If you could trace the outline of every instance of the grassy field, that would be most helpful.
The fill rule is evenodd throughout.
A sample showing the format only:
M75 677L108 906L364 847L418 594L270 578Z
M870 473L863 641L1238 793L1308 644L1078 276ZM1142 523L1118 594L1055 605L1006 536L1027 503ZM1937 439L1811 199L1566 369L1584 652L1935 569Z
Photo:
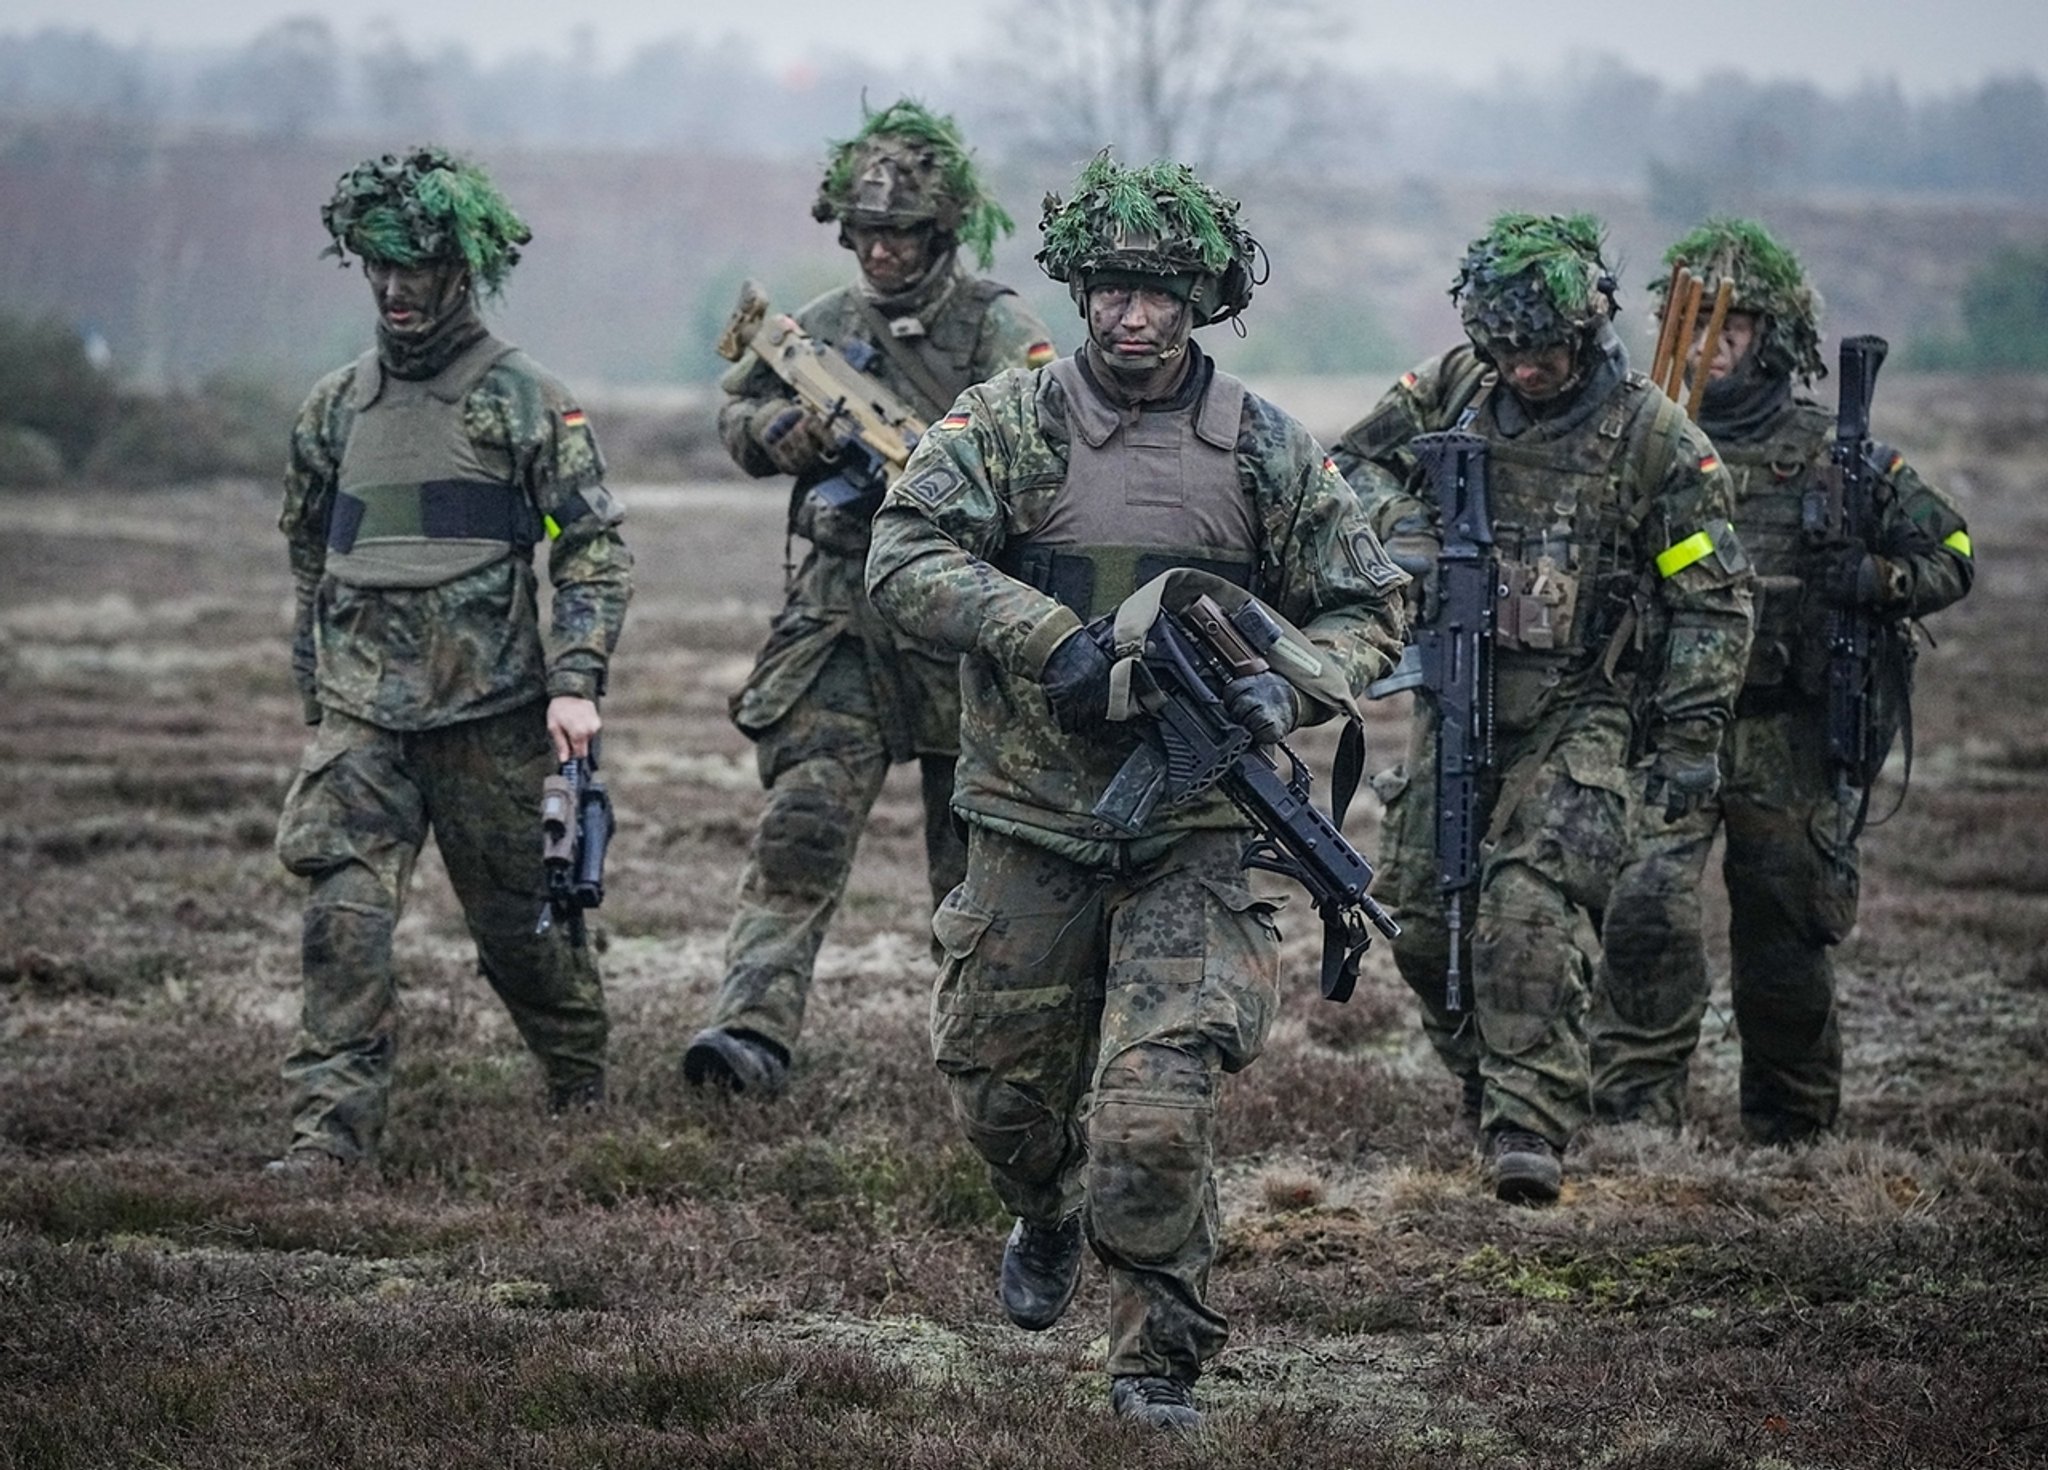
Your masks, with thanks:
M1314 936L1297 922L1287 948L1297 982L1267 1055L1226 1090L1221 1123L1227 1237L1214 1288L1234 1339L1201 1388L1210 1426L1191 1441L1149 1444L1110 1421L1100 1369L1105 1293L1092 1266L1064 1323L1039 1337L1005 1327L991 1293L1005 1220L950 1119L925 1049L921 850L914 781L891 781L821 970L791 1095L766 1108L690 1096L674 1066L715 982L729 894L759 802L750 750L724 717L779 590L780 490L732 483L623 487L642 580L607 711L610 778L622 819L600 931L616 1036L609 1113L557 1124L542 1116L537 1074L475 969L444 875L427 860L400 932L404 1023L388 1145L375 1168L320 1188L276 1188L256 1173L287 1137L279 1064L297 1011L298 890L270 855L273 821L303 734L286 671L288 590L271 486L11 496L0 568L0 1467L199 1466L1449 1466L1680 1470L2048 1465L2048 840L2048 503L2048 384L1897 378L1882 385L1877 427L1964 501L1982 568L1974 597L1939 618L1921 672L1913 794L1900 817L1868 837L1862 926L1840 951L1849 1081L1839 1136L1797 1154L1750 1149L1734 1124L1735 1040L1717 994L1685 1136L1601 1129L1578 1145L1560 1208L1510 1211L1485 1196L1452 1097L1382 948L1347 1008L1316 999ZM1358 401L1297 386L1281 399L1327 433ZM1397 750L1400 711L1374 710L1378 756Z

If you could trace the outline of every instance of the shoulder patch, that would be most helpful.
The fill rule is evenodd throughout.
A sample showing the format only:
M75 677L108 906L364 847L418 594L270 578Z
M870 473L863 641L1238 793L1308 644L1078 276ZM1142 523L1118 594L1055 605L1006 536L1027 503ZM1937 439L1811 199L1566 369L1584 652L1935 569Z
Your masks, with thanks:
M957 496L966 483L964 476L950 464L939 461L925 464L896 483L895 492L926 509L938 509Z
M968 414L952 413L941 419L935 427L941 430L958 430L966 428L972 420Z
M579 407L572 407L565 410L561 415L562 424L566 428L583 428L587 423L587 414Z
M1028 347L1026 354L1026 366L1034 370L1048 365L1056 359L1057 351L1050 341L1041 340L1033 343Z

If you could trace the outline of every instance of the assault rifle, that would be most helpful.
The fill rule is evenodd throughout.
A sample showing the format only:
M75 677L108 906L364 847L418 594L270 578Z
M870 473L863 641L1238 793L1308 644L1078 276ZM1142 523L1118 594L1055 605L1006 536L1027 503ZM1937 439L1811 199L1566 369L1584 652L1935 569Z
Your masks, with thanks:
M1435 852L1449 938L1444 1005L1452 1013L1465 1009L1462 957L1465 897L1479 882L1484 773L1495 764L1494 622L1501 576L1491 525L1486 470L1487 441L1472 434L1449 432L1420 435L1409 442L1434 494L1442 539L1433 582L1413 643L1393 672L1368 690L1373 698L1418 687L1437 712Z
M1826 615L1826 748L1845 811L1850 791L1860 789L1859 805L1847 839L1860 835L1867 819L1871 788L1890 750L1892 727L1880 714L1878 695L1880 653L1891 631L1866 608L1831 606ZM1886 340L1872 334L1844 339L1840 346L1837 426L1829 464L1802 503L1802 528L1811 545L1871 547L1878 531L1869 419L1876 377L1889 348Z
M567 926L572 944L580 949L586 942L584 911L600 907L603 900L603 868L615 821L610 797L598 773L598 742L593 738L587 758L572 758L562 763L557 774L544 778L541 802L542 858L546 890L534 934L545 934L558 919Z
M835 349L813 340L789 315L771 312L767 296L753 280L741 286L740 298L715 346L721 356L736 363L749 351L788 385L836 445L836 472L809 489L826 506L866 517L878 509L890 475L902 469L926 425L900 397L867 371L877 350L857 340Z
M1179 805L1219 788L1255 828L1243 865L1283 874L1307 890L1324 926L1321 993L1335 1002L1349 1000L1373 927L1391 939L1400 932L1394 919L1368 894L1374 868L1312 802L1309 769L1284 742L1274 748L1289 762L1287 777L1226 709L1222 691L1232 680L1269 670L1265 653L1281 641L1284 632L1254 600L1231 615L1205 594L1177 615L1162 608L1146 635L1132 675L1137 704L1152 716L1152 724L1092 810L1097 819L1129 837L1138 835L1160 804Z

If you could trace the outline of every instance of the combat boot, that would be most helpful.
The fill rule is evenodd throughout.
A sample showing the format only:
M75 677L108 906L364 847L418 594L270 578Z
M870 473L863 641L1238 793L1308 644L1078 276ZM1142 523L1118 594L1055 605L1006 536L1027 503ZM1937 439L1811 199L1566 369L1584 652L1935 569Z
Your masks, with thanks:
M682 1060L683 1079L694 1088L713 1087L732 1094L750 1094L765 1098L781 1093L786 1083L789 1057L783 1049L752 1032L710 1027L697 1032L687 1047Z
M1083 1243L1081 1221L1077 1212L1048 1227L1018 1218L1006 1245L999 1276L998 1297L1013 1324L1030 1331L1042 1331L1057 1323L1075 1293L1079 1278Z
M312 1184L339 1179L349 1165L339 1156L320 1148L293 1148L278 1158L266 1162L260 1170L264 1180L281 1184Z
M1119 1376L1112 1379L1111 1402L1115 1415L1145 1428L1180 1432L1191 1431L1200 1427L1203 1418L1194 1405L1191 1385L1171 1377L1149 1376Z
M1504 1202L1546 1206L1559 1198L1563 1173L1559 1149L1540 1134L1510 1125L1499 1125L1489 1135L1491 1168L1496 1197Z
M547 1101L547 1113L552 1118L602 1112L608 1104L604 1074L600 1073L568 1082L555 1083L550 1086Z

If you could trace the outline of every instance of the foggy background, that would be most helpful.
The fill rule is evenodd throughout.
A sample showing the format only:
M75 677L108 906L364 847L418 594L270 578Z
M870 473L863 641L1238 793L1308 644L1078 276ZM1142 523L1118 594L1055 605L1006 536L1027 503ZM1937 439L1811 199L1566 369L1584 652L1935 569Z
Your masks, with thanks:
M1444 294L1460 248L1499 208L1592 209L1608 222L1631 338L1647 336L1642 289L1666 243L1709 211L1757 214L1804 256L1829 303L1828 333L1877 330L1926 367L1960 361L1986 271L2048 250L2048 4L1734 3L1685 8L1577 0L1545 5L1371 6L1316 0L1100 0L559 6L531 0L453 0L413 10L316 11L293 3L212 3L189 15L143 0L10 0L0 18L0 313L62 323L124 384L179 388L230 375L297 392L370 342L371 314L359 273L323 259L318 211L337 175L364 156L423 140L452 144L486 164L537 234L496 313L501 330L581 387L706 383L721 366L708 347L746 275L790 306L852 276L852 263L808 213L827 143L858 128L862 109L907 93L956 116L1018 228L993 273L1024 291L1070 348L1079 334L1072 306L1032 265L1040 200L1105 142L1130 161L1172 155L1238 196L1275 266L1236 339L1225 327L1204 336L1227 366L1254 375L1386 373L1452 342L1458 326Z

